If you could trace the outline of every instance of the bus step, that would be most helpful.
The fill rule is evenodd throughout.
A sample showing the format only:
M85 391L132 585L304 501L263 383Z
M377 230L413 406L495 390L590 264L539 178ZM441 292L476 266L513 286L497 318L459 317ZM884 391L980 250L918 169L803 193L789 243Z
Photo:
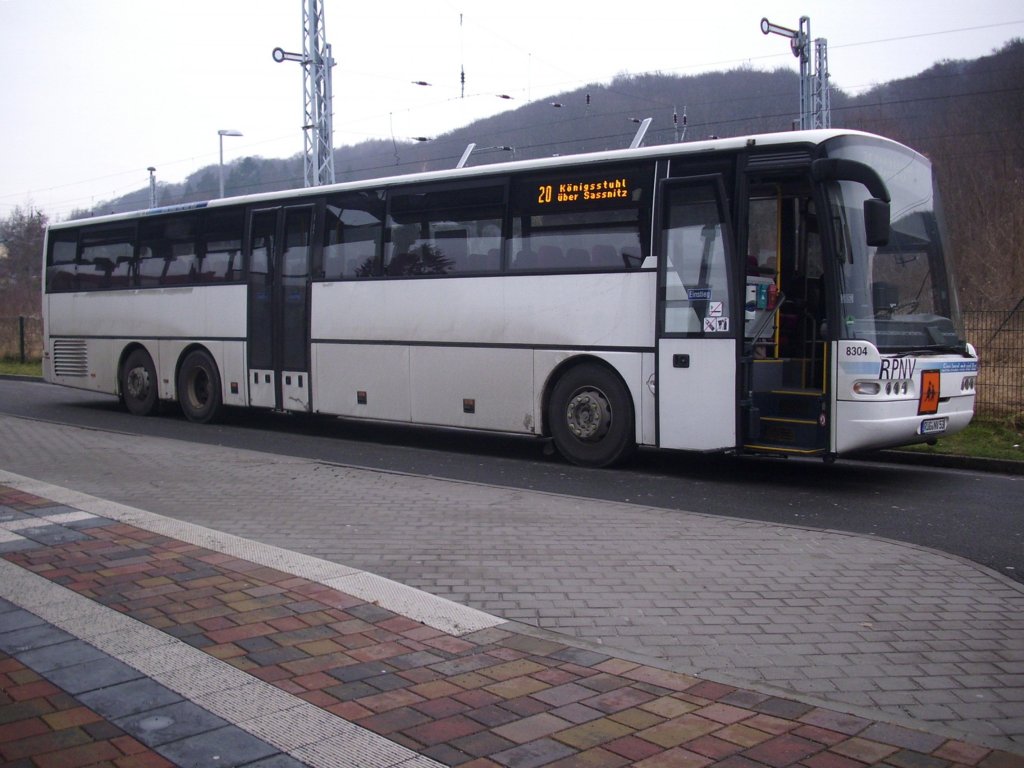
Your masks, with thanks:
M760 431L759 442L780 446L810 447L819 448L819 426L817 420L770 417L762 416L760 422Z
M753 399L755 406L759 409L762 419L771 417L789 419L814 421L816 423L822 407L823 395L819 390L775 390L771 391L753 393Z
M823 396L819 391L799 392L777 391L754 393L750 422L746 433L745 448L751 450L787 451L799 454L824 452L829 443L829 433L826 424L821 423Z
M826 448L805 448L790 446L781 446L762 443L751 443L743 445L744 452L750 453L772 455L815 456L821 456L826 454Z

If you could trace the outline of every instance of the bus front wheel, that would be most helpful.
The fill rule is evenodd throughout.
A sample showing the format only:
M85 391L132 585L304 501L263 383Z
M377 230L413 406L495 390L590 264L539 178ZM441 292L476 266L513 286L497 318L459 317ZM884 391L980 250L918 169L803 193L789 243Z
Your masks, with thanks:
M158 411L158 383L154 364L150 356L145 350L140 348L132 351L125 360L120 373L120 390L121 398L129 412L137 416L150 416Z
M177 380L178 399L183 412L188 420L199 423L207 423L215 420L219 413L222 401L220 377L215 361L208 353L202 350L194 350L186 356L180 367Z
M555 384L549 403L548 418L554 444L563 457L575 464L588 467L605 467L627 458L635 448L635 422L632 401L626 388L618 376L606 368L591 364L583 364L570 369Z

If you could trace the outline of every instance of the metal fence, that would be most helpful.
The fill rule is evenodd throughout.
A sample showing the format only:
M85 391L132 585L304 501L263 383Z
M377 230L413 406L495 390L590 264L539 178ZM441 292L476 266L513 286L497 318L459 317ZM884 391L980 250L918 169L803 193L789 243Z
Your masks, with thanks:
M1008 311L972 311L964 313L966 338L977 348L980 359L980 369L975 411L978 415L996 418L1024 414L1024 305L1019 305L1016 309ZM0 317L0 359L31 360L41 360L43 346L41 317Z
M0 317L0 359L18 360L22 362L37 361L42 358L43 346L43 329L41 317L23 316L16 317Z
M964 313L965 333L968 340L976 347L980 359L977 395L975 410L978 416L1000 417L1024 414L1024 306L1020 305L1012 311L973 311Z

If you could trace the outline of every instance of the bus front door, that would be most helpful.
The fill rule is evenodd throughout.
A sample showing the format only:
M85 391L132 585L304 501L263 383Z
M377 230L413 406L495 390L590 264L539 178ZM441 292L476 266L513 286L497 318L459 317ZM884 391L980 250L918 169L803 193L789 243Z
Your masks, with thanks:
M826 287L822 229L829 226L826 218L818 217L810 181L791 171L779 173L763 170L750 174L748 188L746 306L747 313L743 380L747 383L746 412L742 420L742 447L745 452L773 455L826 456L830 445L830 399L827 308L830 292Z
M249 225L249 253L247 358L249 403L253 406L301 412L310 410L310 264L313 222L313 207L304 206L256 210L251 215Z
M659 304L657 375L658 443L660 447L706 451L735 448L737 400L736 379L737 349L735 322L738 309L732 306L733 243L722 178L719 174L685 179L667 179L663 184L663 206L660 243Z

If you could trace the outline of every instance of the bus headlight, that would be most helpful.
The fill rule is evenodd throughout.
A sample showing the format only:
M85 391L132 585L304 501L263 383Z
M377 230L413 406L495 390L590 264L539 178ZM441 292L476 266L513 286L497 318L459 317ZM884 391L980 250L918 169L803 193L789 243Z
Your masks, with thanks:
M879 394L881 390L881 385L876 381L858 381L853 384L852 390L854 394L861 395L866 395L870 396Z

